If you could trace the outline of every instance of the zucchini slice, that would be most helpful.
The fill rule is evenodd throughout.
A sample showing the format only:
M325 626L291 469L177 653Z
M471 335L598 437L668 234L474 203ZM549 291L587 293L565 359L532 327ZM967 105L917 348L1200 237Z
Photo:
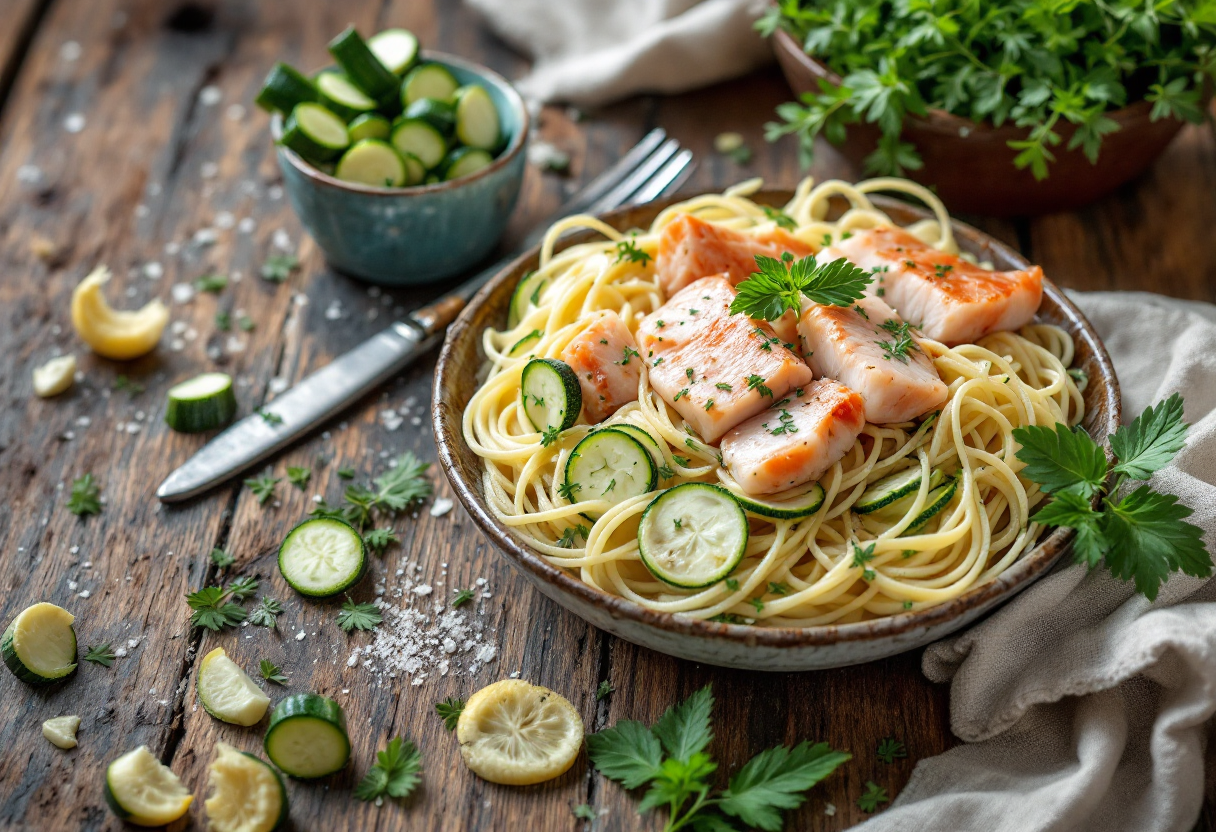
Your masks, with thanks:
M520 322L531 306L538 305L540 296L549 283L549 278L531 271L524 274L520 279L512 295L508 312L508 328L513 328Z
M815 514L823 504L826 492L818 482L762 498L748 495L735 482L725 482L721 485L727 489L746 511L759 516L774 519L798 519Z
M228 657L223 647L217 647L202 659L196 685L200 702L210 715L224 722L244 726L254 725L261 720L269 706L270 699L237 664Z
M77 641L73 626L74 616L60 607L45 601L28 607L17 615L0 637L0 649L5 663L17 678L28 683L38 685L52 684L72 674L76 668Z
M415 186L423 183L427 175L426 168L416 156L410 153L401 153L406 172L405 184L408 186Z
M582 402L581 388L577 377L572 368L556 358L531 359L521 373L521 399L524 411L530 423L539 433L555 428L559 431L567 429L575 423L581 410Z
M916 467L885 478L876 482L863 493L863 498L876 486L881 485L884 481L893 480L897 477L914 474L912 487L908 487L897 482L888 487L888 491L897 491L902 492L877 507L861 511L854 507L855 513L872 515L875 520L893 523L901 519L911 507L919 490L921 483L920 468ZM929 488L930 492L942 484L945 478L944 473L936 468L930 471ZM881 497L881 491L875 494Z
M627 422L619 422L604 426L611 429L623 431L639 441L651 456L657 469L664 465L665 461L660 444L647 430L637 425Z
M362 578L367 566L367 554L362 538L352 526L340 520L332 518L314 518L298 524L286 537L280 547L278 555L278 566L286 582L299 593L311 597L328 597L340 593L354 585Z
M947 481L930 492L926 502L926 506L909 527L907 532L917 532L931 519L944 509L954 496L957 490L958 478L951 476Z
M455 94L455 135L464 145L491 152L499 146L501 135L500 117L496 107L488 92L482 86L470 85L458 89Z
M870 484L851 508L856 514L867 514L887 506L901 498L918 490L922 479L920 466L917 465L884 477Z
M639 553L644 564L655 577L673 586L689 589L697 589L712 585L728 577L743 559L749 537L749 526L743 508L730 492L717 485L693 482L678 485L665 491L653 500L644 510L638 531Z
M433 98L446 101L451 99L460 86L450 71L439 63L428 63L413 68L404 78L401 88L401 103L406 107L423 98Z
M375 187L390 188L403 186L406 181L406 168L404 160L390 144L378 139L365 139L358 142L343 154L336 167L335 176L339 179Z
M349 121L376 108L377 102L362 91L344 73L334 72L324 72L315 77L314 83L320 96L321 103L337 115L345 120Z
M399 119L392 128L391 143L400 153L415 156L427 171L436 167L445 159L447 145L445 137L427 121L420 119Z
M568 457L563 474L564 490L572 501L603 500L613 504L651 492L657 488L657 470L651 455L638 439L626 432L611 427L595 431L582 439Z
M333 700L317 694L308 693L290 696L279 702L272 711L269 725L264 740L264 748L269 759L283 772L294 778L307 779L322 777L341 770L347 764L350 754L350 745L346 730L346 719L341 706Z
M455 124L455 109L453 104L444 100L432 98L422 98L409 105L402 116L407 119L422 119L430 124L446 137L452 134Z
M385 140L389 139L391 131L390 121L377 113L365 113L356 117L348 126L348 133L352 142L357 142L366 139L378 139Z
M285 115L289 115L298 104L309 102L314 103L319 101L318 91L310 80L289 65L280 62L275 64L266 77L263 88L255 99L256 105L269 112L278 111Z
M219 741L216 745L216 755L208 769L208 784L211 792L204 804L207 812L210 832L272 832L282 827L288 815L288 800L283 780L274 768L254 755L239 751L225 743Z
M375 55L353 26L349 26L329 43L328 50L338 64L355 85L366 94L377 101L386 101L393 97L397 89L398 79Z
M401 76L416 63L419 51L419 41L413 33L405 29L395 28L381 31L367 40L367 46L379 61L383 65L397 76Z
M294 151L309 162L323 162L334 158L349 146L350 141L345 122L321 104L303 103L296 106L286 121L280 143Z
M147 827L162 826L171 823L186 814L194 798L175 773L157 759L146 746L142 745L111 762L106 768L104 794L107 803L118 817L131 824Z
M459 147L448 154L443 163L442 167L445 181L450 181L470 175L487 167L492 164L493 160L489 153L480 149L468 147Z
M237 406L231 377L224 373L205 373L171 387L167 394L165 420L171 429L181 432L197 432L211 430L227 425L236 413Z
M528 345L541 339L545 333L542 330L536 329L526 335L514 343L507 352L507 357L516 357L521 354L524 348Z

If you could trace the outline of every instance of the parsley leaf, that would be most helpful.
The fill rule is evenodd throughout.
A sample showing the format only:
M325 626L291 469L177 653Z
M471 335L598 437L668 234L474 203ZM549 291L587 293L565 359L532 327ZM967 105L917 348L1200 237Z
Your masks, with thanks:
M73 481L67 505L68 511L82 517L101 513L100 489L91 473L87 473Z
M714 699L709 685L696 692L685 701L668 709L651 729L662 745L667 754L676 759L685 762L706 748L713 737L710 720Z
M245 576L235 579L228 587L227 592L234 600L244 600L254 595L258 587L258 583L257 579L251 576Z
M607 680L602 680L597 688L596 695L596 700L601 701L610 695L615 691L615 687Z
M1193 513L1191 509L1178 503L1177 497L1154 492L1147 486L1141 486L1103 513L1102 532L1109 545L1105 560L1113 575L1123 580L1134 580L1137 590L1151 601L1155 600L1159 587L1174 570L1193 576L1205 578L1212 574L1212 561L1202 542L1203 529L1182 521Z
M287 677L281 673L281 668L268 660L262 659L260 662L260 672L263 679L281 685L286 685L289 681Z
M586 741L589 757L597 769L605 776L620 783L628 789L637 788L659 776L662 759L662 751L659 739L642 723L631 720L621 720L613 727L587 736Z
M346 467L338 469L337 476L341 479L353 479L356 475L353 468Z
M445 728L449 731L455 730L460 716L463 711L465 704L464 700L448 697L442 702L436 704L435 708L438 715L444 723Z
M626 261L634 263L640 263L644 268L653 257L646 252L638 248L633 240L621 240L614 245L617 253L615 263L620 263Z
M292 254L275 254L267 257L262 266L260 272L261 276L266 280L273 283L281 283L287 280L292 272L299 268L299 260Z
M310 480L312 473L311 468L301 467L293 467L289 466L286 470L287 478L291 484L302 490L306 488Z
M364 630L372 630L383 621L382 616L376 604L368 602L355 604L348 595L337 617L337 621L342 630L349 632L353 629Z
M267 627L273 629L277 629L277 616L283 612L283 607L278 601L264 596L260 602L249 612L247 619L250 624Z
M791 231L797 230L797 224L789 215L782 211L771 207L762 205L761 208L763 212L768 219L773 221L781 228Z
M210 553L210 558L212 562L217 568L222 569L226 568L234 563L234 557L218 547L212 549Z
M93 663L101 665L108 668L112 666L116 656L109 642L88 648L84 656L84 660Z
M547 447L558 439L560 434L560 431L557 426L551 426L542 431L541 441L542 447Z
M891 333L894 337L893 341L884 340L875 342L884 351L884 359L890 360L895 359L904 364L908 364L908 356L909 350L919 350L918 346L912 338L908 331L911 325L906 322L900 322L893 319L889 319L882 324L881 328Z
M1101 446L1080 428L1071 429L1060 423L1053 428L1041 426L1016 427L1012 433L1014 439L1022 446L1016 453L1017 458L1026 464L1022 474L1038 483L1044 492L1051 493L1069 489L1086 498L1093 497L1101 488L1106 476L1106 458Z
M245 479L244 483L253 493L259 504L264 505L274 494L275 487L281 479L272 477L269 473L258 477Z
M1114 467L1115 471L1137 480L1145 480L1169 463L1185 444L1188 426L1183 420L1183 399L1177 392L1155 408L1150 406L1129 425L1120 426L1110 440L1111 449L1119 461Z
M424 476L432 463L420 461L412 452L407 451L397 458L396 464L374 480L378 490L375 505L398 513L430 496L433 490L432 482Z
M782 811L798 807L806 800L803 794L852 757L849 753L831 750L827 743L811 743L804 741L791 749L782 745L759 753L731 778L729 788L722 793L721 810L753 827L772 832L783 829Z
M357 798L366 801L373 801L385 795L396 798L406 798L421 781L421 755L414 743L397 737L388 742L385 750L377 752L377 763L373 765L361 782L356 787L354 793Z
M893 737L885 737L879 743L877 749L877 755L880 760L887 764L893 764L896 758L907 758L907 752L904 744Z
M226 275L213 273L201 276L194 281L193 285L196 291L202 292L221 293L228 285L229 280Z
M754 256L759 270L738 284L736 296L729 307L732 314L745 314L753 318L774 321L790 310L801 315L803 295L817 303L847 307L863 296L865 287L872 281L872 275L842 258L821 265L817 264L813 254L795 261L790 253L786 252L781 260L763 255Z
M226 626L236 626L246 619L246 612L242 607L230 601L230 594L218 586L211 586L186 595L187 603L193 611L189 622L194 626L199 626L219 632Z
M577 818L583 820L595 820L597 816L596 810L589 804L584 803L577 806L572 809L573 815Z
M867 812L873 812L877 810L879 804L889 802L889 798L885 788L877 786L873 781L867 781L865 785L865 791L861 797L857 800L858 807Z
M393 529L389 528L371 530L362 537L366 546L378 555L382 555L384 550L390 545L401 542Z
M474 599L476 594L474 589L458 589L451 603L451 607L454 609L459 607L465 603Z

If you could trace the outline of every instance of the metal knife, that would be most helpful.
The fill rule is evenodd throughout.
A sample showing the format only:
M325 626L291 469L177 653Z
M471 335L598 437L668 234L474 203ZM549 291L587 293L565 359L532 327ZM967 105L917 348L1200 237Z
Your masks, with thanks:
M476 292L521 252L537 244L552 221L574 213L598 213L631 202L646 202L680 186L691 172L691 153L667 138L663 129L655 129L618 161L527 236L516 251L482 271L434 303L412 313L309 376L261 409L278 417L269 419L256 412L226 428L160 484L155 494L163 502L182 501L201 494L273 455L412 363L440 342L446 329Z

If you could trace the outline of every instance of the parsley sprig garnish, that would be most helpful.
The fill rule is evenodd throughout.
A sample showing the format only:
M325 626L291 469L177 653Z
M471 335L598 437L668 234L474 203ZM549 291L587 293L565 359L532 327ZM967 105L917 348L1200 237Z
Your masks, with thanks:
M438 715L444 723L445 728L450 732L455 729L460 716L465 706L464 700L448 697L443 701L436 704L435 708Z
M865 785L865 791L857 802L858 806L864 811L872 813L876 811L880 803L885 803L889 801L886 789L878 786L872 781L867 781Z
M1148 408L1129 425L1122 426L1108 439L1117 462L1110 467L1101 446L1080 428L1070 429L1064 425L1015 428L1013 438L1022 446L1015 454L1026 466L1021 472L1054 498L1031 518L1042 525L1073 528L1076 533L1073 546L1075 560L1092 568L1104 560L1115 578L1134 581L1137 591L1154 601L1162 584L1173 571L1206 578L1212 574L1212 558L1204 546L1202 529L1185 521L1193 512L1173 495L1159 493L1142 484L1118 500L1122 486L1130 480L1142 482L1167 465L1184 445L1188 426L1183 420L1183 399L1177 392L1159 405ZM1110 489L1104 486L1109 472L1115 475ZM1092 508L1091 499L1100 495L1099 508Z
M458 589L455 594L450 606L454 609L474 599L476 595L475 590L467 588L465 589Z
M187 603L193 611L189 622L194 626L199 626L215 631L221 631L225 626L237 626L246 619L246 611L238 604L232 602L237 596L232 589L244 594L248 589L248 583L234 584L227 589L216 586L207 587L186 595ZM256 590L256 580L252 583Z
M600 682L596 691L596 700L601 701L606 698L614 692L615 688L610 681L605 679Z
M298 467L290 466L286 468L287 480L302 491L306 488L311 478L312 470L307 467Z
M88 648L84 656L84 660L93 663L101 665L108 668L112 666L116 656L109 642Z
M627 262L640 263L644 268L649 261L653 259L651 255L637 247L633 240L621 240L614 245L617 253L615 263Z
M226 568L234 563L234 556L215 546L211 551L209 556L211 561L217 568L222 569Z
M354 796L365 801L373 801L386 795L395 798L405 798L413 791L421 780L421 754L413 742L397 737L388 742L385 750L377 752L377 763L373 765L361 782L355 787Z
M378 608L374 603L367 602L363 603L354 603L348 595L337 617L337 622L343 631L348 632L354 629L363 630L372 630L384 620Z
M277 629L277 616L283 612L282 604L274 599L264 596L260 602L248 613L248 620L250 624L267 627L271 629Z
M420 461L412 452L407 451L396 458L394 465L374 480L373 486L349 485L344 492L344 506L334 506L323 501L310 512L310 516L341 519L361 531L378 514L394 516L430 496L434 488L425 474L432 463ZM377 546L393 533L388 529L369 532L364 539L369 546ZM396 539L384 542L384 547Z
M366 533L363 537L365 545L377 555L382 555L385 549L389 546L400 542L400 539L393 529L389 528L373 529Z
M101 510L100 488L91 473L87 473L72 482L70 494L67 503L68 511L80 517L99 514Z
M711 715L714 699L708 685L668 711L650 728L633 720L623 720L613 727L586 737L590 760L602 774L630 789L650 785L638 808L643 812L666 806L669 813L664 832L687 828L702 830L723 830L735 827L721 815L735 818L750 827L775 832L783 827L782 811L802 805L805 792L850 758L849 754L831 750L826 743L803 742L792 748L781 746L758 753L730 779L728 789L713 790L713 775L718 766L706 751L712 739Z
M275 478L268 473L258 477L248 478L244 480L244 484L252 491L259 504L263 505L273 496L276 485L281 481L281 478Z
M896 759L907 758L907 752L904 744L893 737L885 737L879 743L877 749L877 755L880 760L887 764L893 764Z
M267 257L262 266L260 272L261 276L266 280L273 283L281 283L287 280L292 272L299 268L299 260L292 254L274 254Z
M872 281L872 275L842 258L818 265L813 254L795 261L792 254L785 252L781 260L763 255L755 255L758 271L737 285L737 294L730 306L731 314L745 314L754 319L774 321L790 310L801 314L803 295L818 304L847 307L863 296L865 287Z
M261 677L267 681L282 685L286 685L289 681L287 677L282 674L280 667L265 659L262 659L259 666Z
M884 359L889 360L894 359L904 364L908 364L908 354L911 349L919 351L919 347L909 333L910 323L888 318L880 327L894 336L894 340L883 340L875 342L884 352Z

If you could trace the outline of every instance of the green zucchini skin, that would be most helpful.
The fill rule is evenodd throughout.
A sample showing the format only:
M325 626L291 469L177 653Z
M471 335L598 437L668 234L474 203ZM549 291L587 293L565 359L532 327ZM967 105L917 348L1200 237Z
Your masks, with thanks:
M70 672L60 677L44 677L29 669L21 660L16 651L14 644L14 620L0 636L0 652L7 667L19 680L37 686L47 686L55 684L69 678L76 673L78 666L74 666ZM76 651L76 635L73 627L71 627L74 647L73 651L74 655Z
M104 791L103 789L105 801L112 812L119 818L124 821L131 817L132 813L129 812L120 805L113 793L110 786L108 778L108 768L103 774Z
M398 78L379 61L353 26L350 26L332 40L328 48L331 55L355 85L372 98L382 102L395 98L397 90Z
M270 832L277 832L283 828L289 816L289 803L284 780L277 769L252 753L240 751L241 754L255 761L273 774L279 789L280 807L278 817Z
M780 503L766 502L761 499L749 497L745 494L730 492L735 499L742 505L745 510L757 515L773 519L796 519L810 516L816 513L822 506L825 496L825 491L819 483L815 483L807 491L808 496L814 493L804 506L797 508L783 507Z
M365 113L356 117L348 126L348 130L352 143L367 139L373 139L388 140L391 130L390 124L387 119L377 113Z
M508 313L508 328L514 328L526 313L528 307L549 282L548 278L533 271L522 276L517 284L510 301Z
M481 149L472 147L463 146L450 151L441 166L445 181L449 181L462 178L490 166L493 160L489 153Z
M227 425L233 418L237 410L237 403L230 378L227 387L206 397L195 399L185 399L174 396L172 387L166 401L165 420L171 429L179 432L190 433L208 431Z
M576 422L582 407L582 390L577 376L571 367L560 359L543 358L530 360L521 373L521 399L527 417L537 431L542 432L554 426L560 431L568 429ZM551 372L557 374L564 399L560 422L553 425L548 424L538 425L527 407L526 398L528 394L530 376L539 372L544 373Z
M291 695L279 702L272 711L263 744L267 756L280 770L297 779L312 779L329 775L344 768L349 760L350 748L344 711L338 703L327 697L312 693ZM336 728L345 742L346 752L342 764L330 771L320 773L312 777L302 777L292 772L291 763L275 759L271 749L273 736L280 727L299 717L306 717L324 722Z
M318 92L312 82L294 68L280 61L274 65L266 77L263 88L255 99L256 105L268 112L278 112L288 115L298 104L307 102L316 103L320 100Z
M310 105L306 103L297 107L286 120L280 144L289 148L311 162L327 162L339 156L349 145L349 134L346 144L340 147L331 147L316 141L303 129L299 122L300 107L316 106L324 110L340 122L340 118L320 105Z
M446 138L453 134L456 119L454 106L449 102L432 98L422 98L409 105L404 112L404 117L408 119L421 119L432 125Z
M957 490L958 478L953 476L929 493L926 507L908 527L907 533L914 533L927 524L930 519L945 509Z

